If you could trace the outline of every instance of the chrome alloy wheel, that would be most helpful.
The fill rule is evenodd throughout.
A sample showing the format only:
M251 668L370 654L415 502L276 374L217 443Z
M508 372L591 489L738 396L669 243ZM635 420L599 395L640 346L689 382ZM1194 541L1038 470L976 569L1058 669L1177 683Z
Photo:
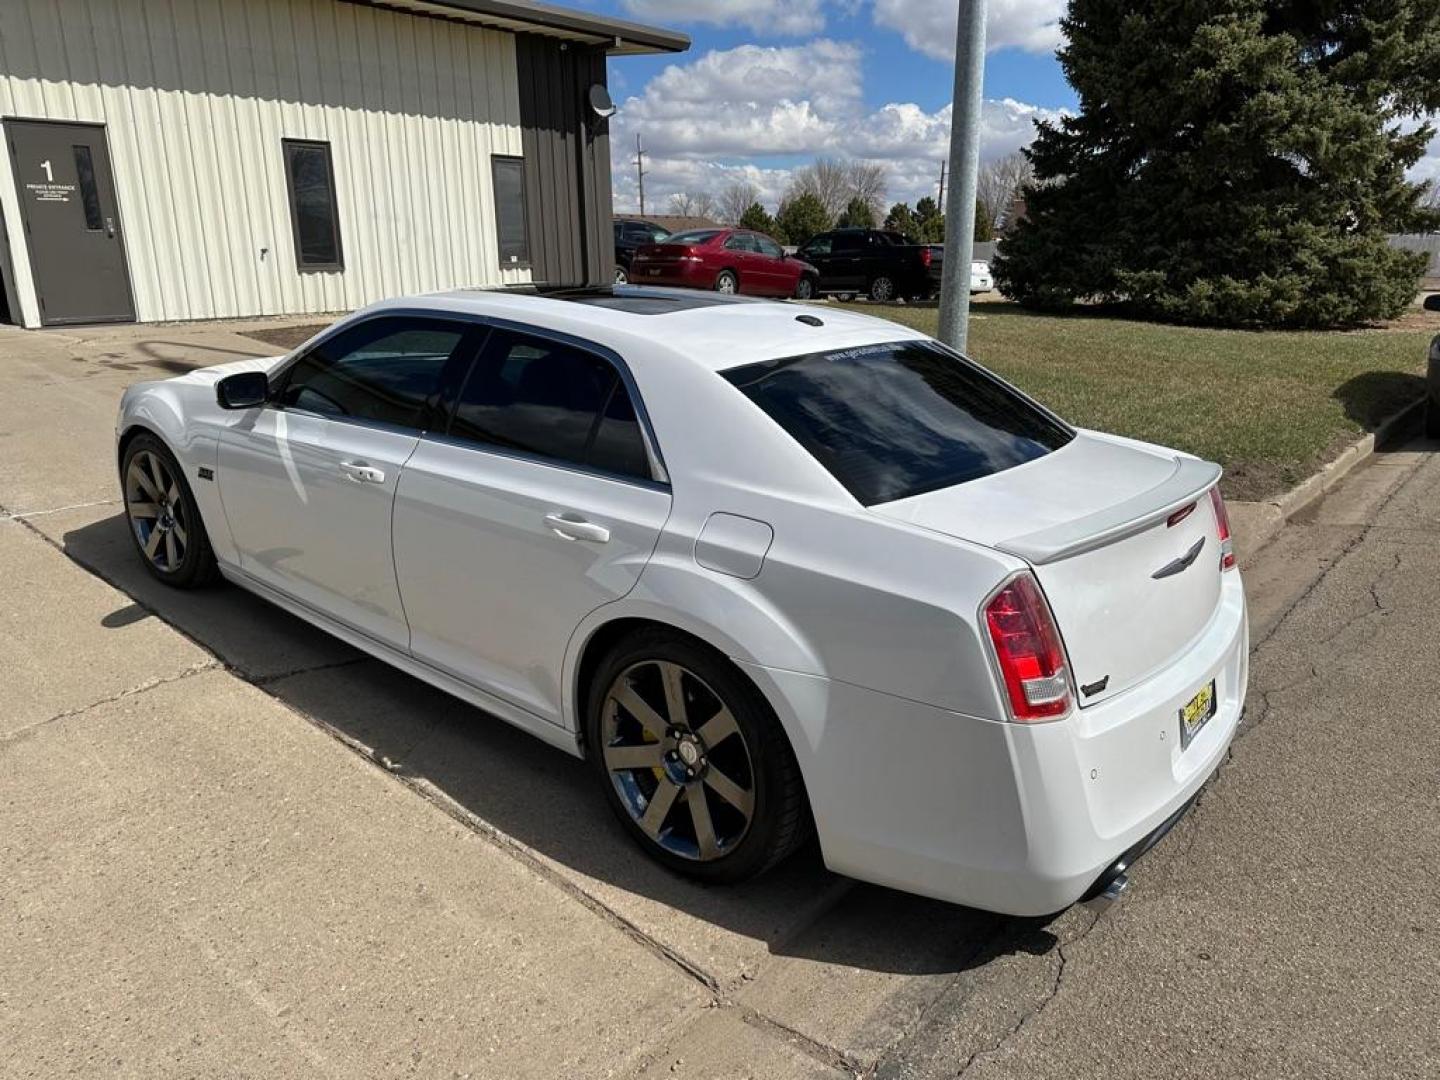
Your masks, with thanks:
M755 812L755 768L744 736L726 703L691 671L671 661L647 660L630 666L615 679L604 700L601 713L602 755L607 771L624 807L643 832L660 847L683 858L704 862L721 858L736 846L749 830Z
M133 455L125 476L125 504L131 526L146 558L161 571L172 573L181 568L189 541L188 530L190 525L178 481L171 473L169 465L156 454L147 450Z

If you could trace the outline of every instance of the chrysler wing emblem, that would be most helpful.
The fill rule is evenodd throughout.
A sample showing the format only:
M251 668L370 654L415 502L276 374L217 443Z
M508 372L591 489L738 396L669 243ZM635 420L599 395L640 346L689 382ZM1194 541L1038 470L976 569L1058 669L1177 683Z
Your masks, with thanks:
M1186 553L1160 568L1151 575L1153 579L1161 579L1178 574L1189 568L1195 561L1205 545L1205 537L1201 537Z

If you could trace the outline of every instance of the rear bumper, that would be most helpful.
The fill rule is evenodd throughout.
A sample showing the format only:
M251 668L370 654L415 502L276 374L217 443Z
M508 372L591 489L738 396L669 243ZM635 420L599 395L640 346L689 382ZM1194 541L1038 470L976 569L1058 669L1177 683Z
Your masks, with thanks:
M1248 632L1243 589L1238 572L1226 573L1220 606L1204 632L1174 664L1144 683L1053 723L1026 725L981 720L828 679L745 665L780 713L801 763L827 865L849 876L972 906L1019 915L1050 915L1081 899L1119 857L1142 848L1189 805L1224 758L1243 708L1248 677ZM1217 711L1185 750L1179 747L1179 709L1213 678L1216 684Z
M645 283L658 285L705 288L713 288L715 272L704 267L702 263L685 262L665 263L657 265L645 260L635 260L631 266L633 284Z

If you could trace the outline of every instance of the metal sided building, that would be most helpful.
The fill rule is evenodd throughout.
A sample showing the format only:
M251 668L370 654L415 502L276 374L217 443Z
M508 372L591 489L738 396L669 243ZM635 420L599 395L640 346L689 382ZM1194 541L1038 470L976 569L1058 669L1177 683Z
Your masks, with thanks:
M29 327L114 321L161 321L341 311L389 296L467 285L610 280L613 267L606 55L683 51L690 42L681 34L522 0L0 0L0 114L5 140L0 173L0 319Z

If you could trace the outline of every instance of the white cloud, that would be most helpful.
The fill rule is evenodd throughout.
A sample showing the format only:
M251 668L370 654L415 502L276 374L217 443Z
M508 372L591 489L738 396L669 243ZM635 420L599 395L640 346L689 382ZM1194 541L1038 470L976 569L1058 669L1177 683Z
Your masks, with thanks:
M703 23L721 26L744 26L758 33L805 35L817 33L824 29L825 21L821 0L625 0L625 9L636 17L670 23Z
M616 206L632 211L638 204L634 170L634 133L641 133L647 153L647 207L660 207L669 193L688 190L717 192L733 179L754 183L772 210L786 186L792 162L821 154L883 162L888 173L888 199L909 201L936 192L941 163L949 152L950 106L929 113L917 104L898 102L867 110L862 101L861 52L855 45L821 39L804 46L777 48L748 45L704 54L689 65L671 65L623 103L611 127ZM982 108L981 158L990 159L1029 143L1035 119L1060 114L1006 98L986 101Z
M1050 52L1063 40L1058 21L1065 10L1065 0L989 0L986 33L989 52L1013 46L1031 52ZM873 16L875 24L900 32L910 47L932 57L949 61L953 58L958 7L955 0L875 0Z

